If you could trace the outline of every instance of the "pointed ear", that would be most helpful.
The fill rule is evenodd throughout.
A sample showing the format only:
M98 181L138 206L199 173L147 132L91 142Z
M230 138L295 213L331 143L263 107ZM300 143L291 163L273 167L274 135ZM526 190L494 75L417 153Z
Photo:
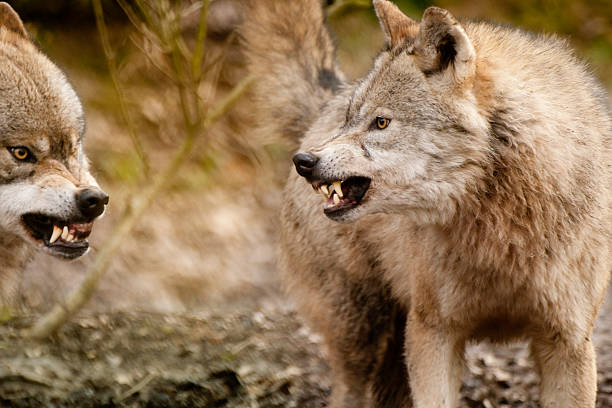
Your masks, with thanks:
M18 15L8 3L4 2L0 2L0 27L4 27L29 40L29 38L21 19Z
M401 12L397 6L388 0L373 0L373 4L385 35L388 47L393 48L405 40L416 38L420 26L413 20Z
M415 54L419 57L418 61L421 68L427 75L452 69L456 81L461 82L473 77L475 69L475 50L469 38L461 25L448 11L435 7L429 7L424 13L415 47Z

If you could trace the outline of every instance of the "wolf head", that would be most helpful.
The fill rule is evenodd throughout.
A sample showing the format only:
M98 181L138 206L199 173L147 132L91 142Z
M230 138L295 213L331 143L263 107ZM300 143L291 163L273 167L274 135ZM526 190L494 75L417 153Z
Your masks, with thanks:
M379 55L370 73L355 86L346 89L327 105L306 136L300 152L293 157L298 174L307 178L316 190L322 191L327 199L324 209L327 216L337 221L352 221L364 215L378 212L410 214L421 220L435 221L441 217L452 216L456 203L482 171L482 162L487 160L488 142L488 123L479 110L473 92L475 69L475 50L464 29L447 11L433 7L426 10L419 24L405 15L393 4L385 0L373 0L387 43L387 49Z
M101 190L88 170L88 164L82 146L84 130L83 110L78 98L63 73L40 52L30 40L19 17L7 3L0 3L0 232L5 240L23 240L56 256L71 259L84 255L88 248L87 238L91 231L94 220L102 214L109 197Z

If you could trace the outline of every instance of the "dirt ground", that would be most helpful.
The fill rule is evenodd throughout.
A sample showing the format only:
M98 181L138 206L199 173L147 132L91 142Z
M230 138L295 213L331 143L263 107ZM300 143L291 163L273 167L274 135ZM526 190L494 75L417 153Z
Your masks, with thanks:
M13 407L232 407L324 407L330 391L330 377L320 336L311 332L291 308L274 301L249 309L226 313L195 316L129 312L104 313L81 317L64 327L58 335L48 341L38 342L24 339L20 332L32 323L32 318L12 319L0 325L0 406ZM537 407L538 379L524 344L501 347L479 345L470 347L467 353L468 367L462 388L462 408ZM598 355L599 379L598 408L612 408L612 290L598 322L595 338Z

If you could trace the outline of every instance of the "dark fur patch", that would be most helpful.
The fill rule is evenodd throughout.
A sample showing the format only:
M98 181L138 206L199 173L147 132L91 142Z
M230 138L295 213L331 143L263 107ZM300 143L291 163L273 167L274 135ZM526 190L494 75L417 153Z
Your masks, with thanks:
M456 123L452 125L452 128L455 132L460 134L469 135L470 133L465 127L458 123Z
M381 364L378 368L372 388L373 397L377 407L384 407L389 408L407 406L411 398L407 366L405 364L404 354L405 340L405 327L407 322L406 311L398 303L395 307L389 329L390 335L385 346L385 350Z
M451 63L453 63L457 54L456 47L456 42L454 38L449 34L444 36L437 46L437 50L439 54L439 70L442 71L446 69Z
M440 73L447 69L450 65L454 63L457 54L456 47L456 42L453 36L449 34L445 34L436 46L437 56L437 64L433 67L429 69L424 70L423 72L427 77L435 74Z
M405 39L401 44L396 46L392 48L387 47L385 51L390 53L393 59L405 53L410 54L414 54L413 49L414 51L414 40L410 39Z
M504 117L509 113L504 110L496 110L490 115L489 120L490 134L494 139L499 141L506 145L510 145L513 143L511 141L516 134L516 133L509 125Z
M360 146L362 150L364 153L364 157L365 157L370 160L372 160L371 154L370 153L366 146L362 143L361 142Z
M318 81L321 87L334 91L338 89L341 83L340 81L334 72L326 68L320 68L318 74Z

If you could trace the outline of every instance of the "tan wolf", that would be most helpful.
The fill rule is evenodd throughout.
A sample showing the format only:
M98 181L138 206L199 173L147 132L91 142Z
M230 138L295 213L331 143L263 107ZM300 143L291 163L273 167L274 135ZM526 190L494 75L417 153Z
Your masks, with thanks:
M596 365L591 337L594 321L606 292L611 266L612 127L606 93L563 40L487 23L459 22L447 11L434 7L427 8L420 22L413 21L387 0L373 0L387 43L370 72L356 83L347 83L338 69L319 0L299 1L253 0L242 31L252 71L261 77L256 93L263 110L260 116L270 131L291 136L302 145L293 159L298 173L291 175L283 195L281 268L288 287L313 326L325 336L333 371L332 407L400 407L436 408L457 406L466 342L488 339L501 342L528 339L541 377L541 406L547 408L594 407L596 395Z
M7 3L0 3L0 274L0 304L15 303L15 290L19 280L19 273L37 248L50 254L67 259L74 259L84 254L89 246L87 239L92 229L93 221L102 214L109 197L101 190L88 170L88 163L82 148L84 129L83 110L77 96L64 75L31 41L18 15Z

